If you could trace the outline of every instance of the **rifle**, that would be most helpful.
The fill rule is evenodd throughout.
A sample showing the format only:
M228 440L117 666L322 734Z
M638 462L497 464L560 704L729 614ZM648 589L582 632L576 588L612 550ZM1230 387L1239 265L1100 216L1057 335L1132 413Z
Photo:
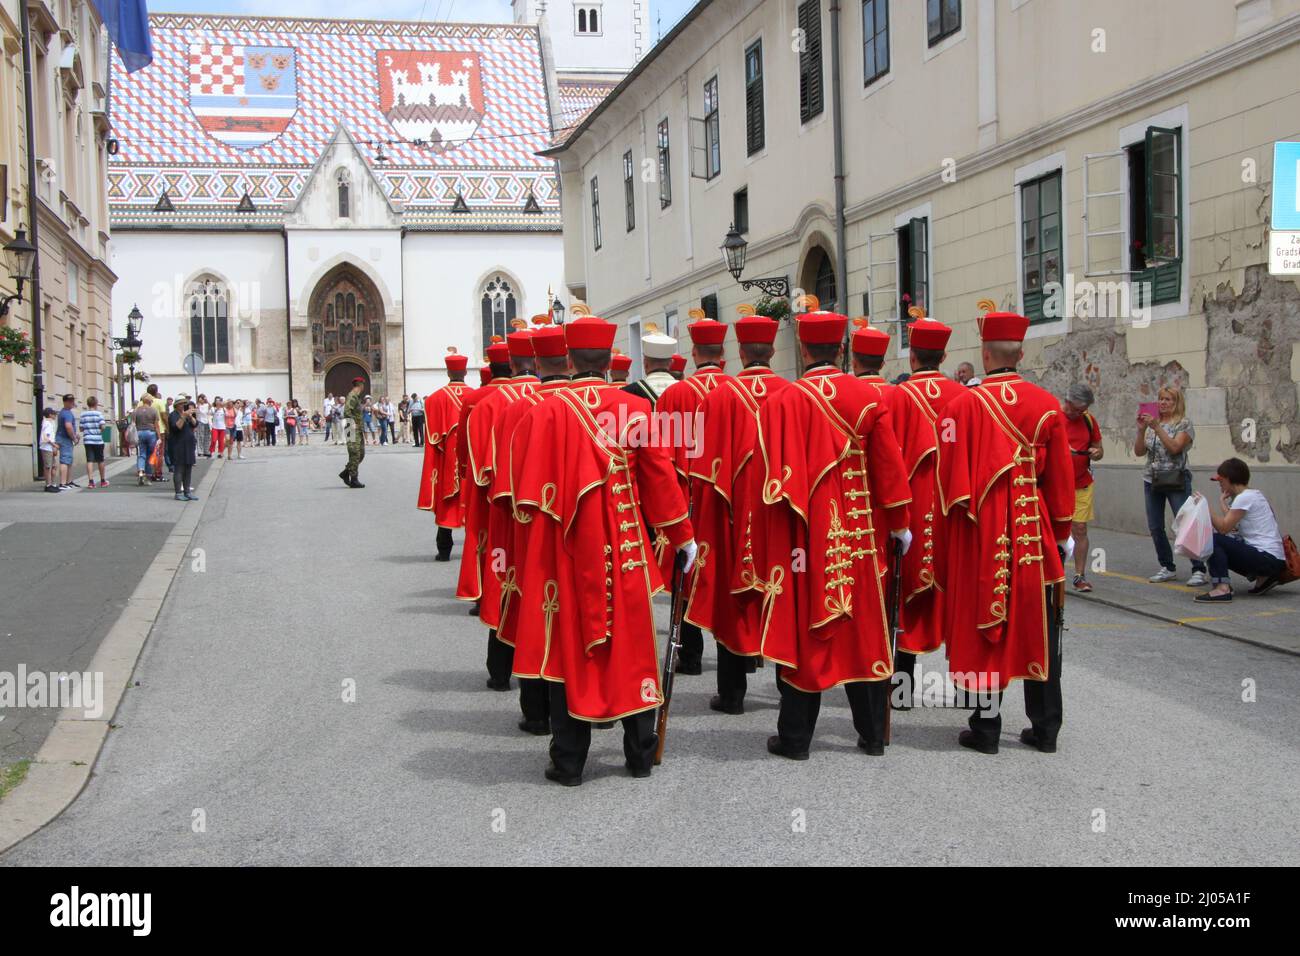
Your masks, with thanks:
M901 621L902 585L902 572L903 556L901 543L892 538L892 576L890 590L889 603L890 655L891 662L895 661L899 636L902 632ZM891 742L892 721L892 702L893 682L891 677L886 702L885 745Z
M678 552L675 556L671 587L671 605L669 631L661 681L663 700L658 713L656 723L657 742L654 760L656 766L661 763L665 747L667 722L675 678L675 670L681 646L681 626L684 615L686 589L684 585L684 554Z

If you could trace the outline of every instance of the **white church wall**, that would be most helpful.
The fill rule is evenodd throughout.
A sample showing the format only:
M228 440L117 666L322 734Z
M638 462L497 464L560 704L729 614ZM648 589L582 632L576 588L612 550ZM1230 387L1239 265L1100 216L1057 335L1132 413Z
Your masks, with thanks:
M559 293L563 286L563 245L559 234L519 233L485 234L408 232L403 247L406 276L406 393L426 394L447 383L444 356L449 345L470 356L470 368L478 368L483 352L480 303L484 285L497 273L504 274L510 281L518 302L517 315L523 319L548 311L547 290ZM477 375L470 374L470 384L477 384Z
M229 363L209 363L199 381L199 389L209 395L288 395L288 378L285 363L285 300L283 240L278 233L245 233L118 230L112 245L112 267L118 277L112 296L112 335L124 336L127 314L137 305L143 315L140 368L167 394L193 390L193 380L183 372L182 362L191 349L187 297L189 289L203 276L215 277L226 289L229 336Z

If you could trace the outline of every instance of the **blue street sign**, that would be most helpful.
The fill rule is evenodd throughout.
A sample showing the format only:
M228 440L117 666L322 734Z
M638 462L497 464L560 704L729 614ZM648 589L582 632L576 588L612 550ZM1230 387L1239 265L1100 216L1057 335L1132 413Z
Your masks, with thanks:
M1300 176L1300 142L1275 142L1274 149L1272 212L1270 229L1277 231L1300 231L1300 192L1297 188L1297 180Z

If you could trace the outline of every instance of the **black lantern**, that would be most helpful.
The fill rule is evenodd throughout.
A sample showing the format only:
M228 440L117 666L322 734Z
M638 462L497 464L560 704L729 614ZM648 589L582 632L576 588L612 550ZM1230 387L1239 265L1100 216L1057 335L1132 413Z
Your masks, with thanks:
M555 325L563 325L566 310L564 305L561 301L557 295L552 302L551 309Z
M0 304L0 316L7 314L12 301L22 301L23 286L32 276L37 251L35 247L27 238L26 231L19 228L13 240L4 247L9 273L16 286L16 293L5 297Z
M766 296L788 298L790 294L789 280L785 276L757 278L748 280L741 279L746 262L747 242L735 227L733 223L720 248L727 268L735 280L741 284L743 290L748 290L753 287L759 288Z

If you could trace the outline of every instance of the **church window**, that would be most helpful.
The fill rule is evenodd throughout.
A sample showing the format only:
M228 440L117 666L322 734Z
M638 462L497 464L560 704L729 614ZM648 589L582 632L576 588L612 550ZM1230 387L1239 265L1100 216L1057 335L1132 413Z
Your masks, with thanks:
M485 349L495 335L504 337L510 330L510 324L517 314L517 305L513 288L504 276L496 275L485 284L481 299L482 339Z
M206 363L229 364L229 332L226 289L217 281L207 277L191 287L188 297L191 351L201 355Z
M599 8L591 5L576 6L576 32L580 35L596 35L600 33Z
M337 175L337 194L338 218L346 219L350 217L350 178L346 170L340 170Z

